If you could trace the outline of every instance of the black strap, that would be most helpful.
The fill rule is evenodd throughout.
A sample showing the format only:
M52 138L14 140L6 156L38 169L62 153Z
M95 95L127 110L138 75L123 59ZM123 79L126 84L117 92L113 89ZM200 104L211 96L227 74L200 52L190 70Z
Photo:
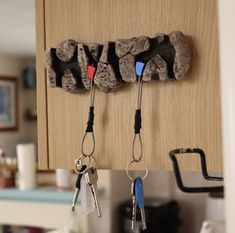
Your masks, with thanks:
M141 123L141 119L142 121L141 116L141 109L137 109L135 113L135 125L134 123L135 134L139 134L140 132L141 127L142 129Z
M89 116L87 124L86 132L93 132L94 117L94 106L90 106L89 115Z
M83 173L85 170L86 168L87 170L87 165L83 165L79 171L80 172L77 177L76 184L76 188L81 189L81 179L83 175L82 171Z

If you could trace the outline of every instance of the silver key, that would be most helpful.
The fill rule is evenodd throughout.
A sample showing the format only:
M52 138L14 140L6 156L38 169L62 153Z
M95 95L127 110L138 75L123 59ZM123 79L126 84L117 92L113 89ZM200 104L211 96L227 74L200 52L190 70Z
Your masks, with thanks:
M73 198L72 207L72 211L76 210L75 209L75 205L76 205L80 190L81 189L76 188L75 193Z
M86 170L84 169L87 169L87 166L85 165L83 165L80 170L79 172L82 172L80 173L78 174L75 186L76 186L75 194L74 195L72 205L72 211L76 210L75 209L75 208L79 194L80 190L80 184L82 176L83 174L81 173Z
M135 194L135 187L134 182L136 181L132 181L131 186L132 202L132 215L131 228L133 232L136 227L136 216L137 204Z
M96 185L98 180L98 176L97 169L93 167L91 167L86 171L85 175L85 179L87 183L88 184L90 185L94 200L96 209L97 211L97 216L100 217L101 217L101 213L99 204L96 190Z
M146 221L145 212L144 208L140 208L141 216L142 226L142 230L146 230L147 228Z

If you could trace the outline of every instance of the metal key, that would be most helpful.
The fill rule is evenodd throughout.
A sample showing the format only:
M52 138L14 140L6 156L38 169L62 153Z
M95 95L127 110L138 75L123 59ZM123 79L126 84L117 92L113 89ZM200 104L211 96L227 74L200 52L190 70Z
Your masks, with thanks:
M76 210L75 209L75 206L77 202L78 196L80 191L81 185L81 179L83 175L81 172L80 174L78 174L76 182L76 183L75 187L76 185L75 193L73 198L72 207L72 211ZM84 170L88 167L85 165L83 165L80 170L80 172L86 171Z
M135 194L135 180L133 180L131 184L131 188L132 200L132 215L131 228L133 232L136 227L136 210L137 206Z
M140 208L142 224L142 229L145 230L147 229L146 222L145 212L144 207L144 194L142 178L141 177L137 177L135 180L135 193L136 201L138 205L139 209Z
M86 171L85 175L85 179L87 183L88 184L90 185L94 200L96 209L97 211L97 216L100 217L101 217L101 213L99 204L96 190L96 185L98 180L98 176L97 169L93 167L91 167Z

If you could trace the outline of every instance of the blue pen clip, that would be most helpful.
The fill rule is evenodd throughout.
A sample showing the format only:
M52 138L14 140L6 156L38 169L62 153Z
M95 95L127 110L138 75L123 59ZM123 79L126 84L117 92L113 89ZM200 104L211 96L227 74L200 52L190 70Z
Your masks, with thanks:
M136 74L137 76L141 76L142 75L145 64L143 62L137 61L136 64Z
M136 177L134 185L135 185L135 194L137 203L139 208L142 209L144 208L144 194L143 185L142 178L140 177Z

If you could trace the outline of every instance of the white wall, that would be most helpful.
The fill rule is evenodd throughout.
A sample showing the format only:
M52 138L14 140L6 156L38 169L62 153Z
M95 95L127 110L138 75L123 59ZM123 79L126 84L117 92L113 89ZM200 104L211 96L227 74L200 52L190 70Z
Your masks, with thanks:
M219 11L220 41L220 56L221 78L222 109L223 131L223 145L225 173L225 185L226 207L226 233L234 233L235 225L235 220L234 222L235 214L235 154L234 156L235 150L235 66L234 62L235 50L235 6L235 0L229 0L223 1L219 1Z
M28 65L34 62L34 59L29 59L5 56L0 55L0 76L13 76L18 78L19 82L19 90L18 94L19 108L19 127L18 131L8 132L4 131L0 131L0 144L6 152L8 154L11 156L16 156L16 144L20 143L31 142L37 142L36 123L32 122L25 121L24 116L24 112L27 107L34 106L36 105L36 92L32 90L24 90L22 83L22 70Z

